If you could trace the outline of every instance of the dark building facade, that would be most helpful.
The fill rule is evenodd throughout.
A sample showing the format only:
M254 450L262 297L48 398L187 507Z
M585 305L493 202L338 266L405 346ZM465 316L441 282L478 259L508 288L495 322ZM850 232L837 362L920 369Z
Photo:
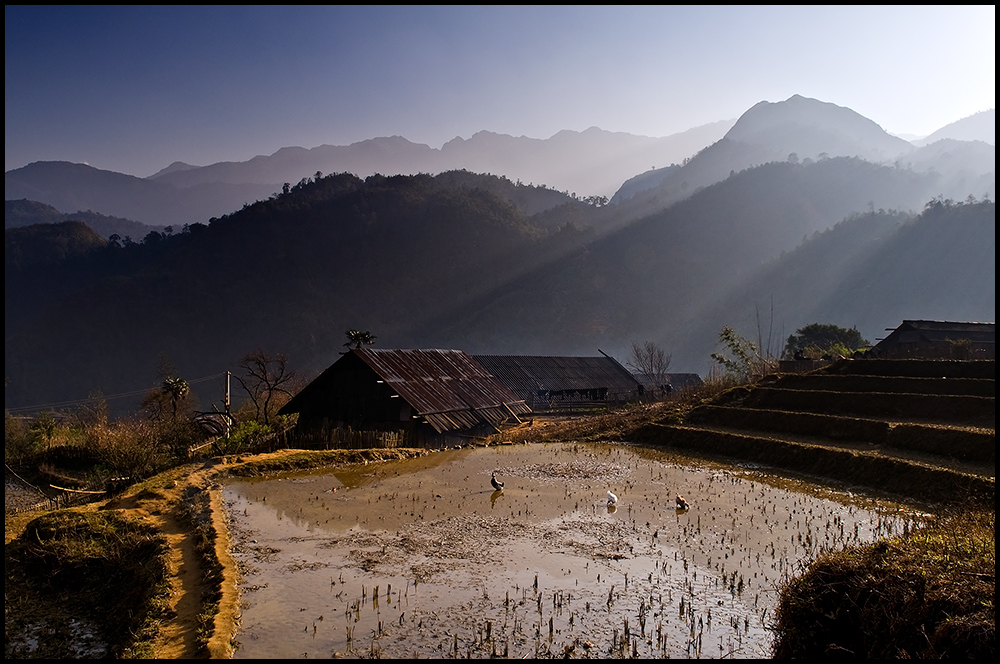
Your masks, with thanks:
M900 326L894 329L886 328L891 333L876 344L874 348L876 357L893 358L952 359L995 359L995 323L937 321L919 320L904 320Z
M304 438L321 439L346 428L400 433L400 438L412 445L432 445L446 443L449 438L492 433L508 422L519 423L520 416L530 414L530 408L465 352L456 350L379 349L362 348L350 350L295 396L278 413L299 415L297 431Z

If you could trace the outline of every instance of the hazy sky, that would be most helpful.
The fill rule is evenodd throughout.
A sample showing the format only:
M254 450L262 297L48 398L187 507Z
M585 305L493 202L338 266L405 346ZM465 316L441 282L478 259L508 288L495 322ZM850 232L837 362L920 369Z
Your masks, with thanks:
M177 160L199 165L222 161L240 161L287 146L345 145L369 138L396 135L437 148L457 135L466 138L480 130L545 139L564 128L581 131L591 126L649 136L667 136L705 123L736 118L758 101L780 101L797 94L852 108L893 133L923 136L951 122L995 106L995 6L938 7L788 6L548 7L543 6L177 7L6 6L5 11L5 171L39 160L66 160L145 177Z

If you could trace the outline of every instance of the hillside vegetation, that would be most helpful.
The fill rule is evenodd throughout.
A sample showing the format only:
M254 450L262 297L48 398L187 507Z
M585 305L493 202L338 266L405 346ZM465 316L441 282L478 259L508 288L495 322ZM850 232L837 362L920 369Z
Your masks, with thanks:
M830 159L810 164L773 163L736 174L663 211L646 216L643 206L589 204L551 190L465 172L430 175L359 178L345 174L303 180L286 191L220 218L167 233L151 232L140 241L115 240L60 261L60 243L35 231L9 231L5 275L6 405L16 407L137 391L136 376L147 375L151 383L164 356L189 378L220 375L255 347L287 354L302 373L314 375L336 360L344 329L370 329L384 346L456 348L475 353L626 355L631 340L650 339L672 352L675 370L704 373L721 324L732 325L746 334L756 308L772 303L776 338L813 320L820 305L836 310L838 323L859 328L869 339L906 316L991 320L995 312L995 204L936 202L919 215L881 210L853 216L851 211L871 205L902 205L924 190L927 176L852 159ZM27 270L18 260L28 254L39 267ZM217 388L203 400L219 399Z

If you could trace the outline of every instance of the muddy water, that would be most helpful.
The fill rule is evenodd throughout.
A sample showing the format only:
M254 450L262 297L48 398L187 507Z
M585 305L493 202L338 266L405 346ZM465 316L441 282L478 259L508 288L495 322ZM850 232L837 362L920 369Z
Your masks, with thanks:
M223 489L235 557L240 568L242 611L236 658L332 657L428 657L765 657L771 644L770 623L780 583L821 552L896 533L912 526L914 514L903 508L776 477L757 469L713 465L634 446L585 444L535 444L449 450L414 459L290 475L278 479L230 483ZM489 482L493 471L505 487L496 492ZM689 509L675 509L678 493L687 499ZM608 506L608 491L617 495L617 504Z

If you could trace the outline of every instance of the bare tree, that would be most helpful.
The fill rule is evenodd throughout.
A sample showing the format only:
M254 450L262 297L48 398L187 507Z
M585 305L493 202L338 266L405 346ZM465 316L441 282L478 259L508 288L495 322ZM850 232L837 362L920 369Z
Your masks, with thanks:
M642 375L644 381L647 381L665 394L669 390L668 370L673 356L651 341L646 341L641 344L636 341L631 342L632 358L627 364L634 372Z
M287 356L282 353L271 355L260 349L248 353L241 358L239 366L244 373L234 375L248 395L255 407L257 420L267 425L271 414L292 395L288 388L296 378L295 372L289 369Z

